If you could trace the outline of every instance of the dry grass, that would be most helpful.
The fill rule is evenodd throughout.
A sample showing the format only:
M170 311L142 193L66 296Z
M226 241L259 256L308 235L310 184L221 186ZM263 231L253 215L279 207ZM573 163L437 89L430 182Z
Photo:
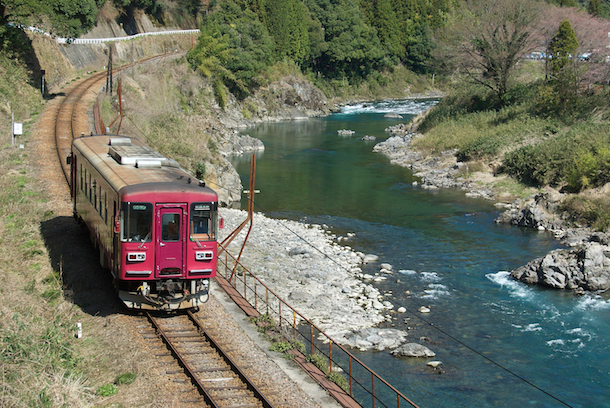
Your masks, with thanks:
M39 185L35 183L25 150L4 147L0 152L0 211L3 215L0 219L0 279L2 283L0 291L3 301L0 305L0 345L2 351L2 369L0 405L9 407L54 406L89 406L89 392L82 375L77 371L78 357L74 350L73 324L69 323L77 310L71 305L63 301L61 280L49 263L49 256L40 232L40 223L53 215L48 209Z
M122 78L121 85L124 102L123 106L124 118L120 133L137 136L162 153L176 160L185 168L194 174L198 163L211 164L215 162L211 150L215 150L215 142L211 135L214 126L210 116L209 102L211 94L203 79L195 73L181 59L177 61L159 61L142 65L133 70L128 70ZM103 100L103 118L105 123L110 123L117 115L118 107L115 99L105 96ZM112 127L111 132L116 132L116 127Z
M60 201L50 186L41 183L40 158L32 156L31 134L22 138L25 150L6 146L0 149L0 295L3 299L0 303L0 407L89 407L93 406L136 407L156 407L161 388L154 368L156 363L137 332L131 316L126 313L113 291L108 272L99 267L97 253L88 241L87 234L79 228L71 217L55 215L54 211ZM105 399L94 393L100 386L113 383L118 376L127 373L136 373L136 379L133 384L119 386L117 395ZM83 325L83 339L75 339L77 321Z

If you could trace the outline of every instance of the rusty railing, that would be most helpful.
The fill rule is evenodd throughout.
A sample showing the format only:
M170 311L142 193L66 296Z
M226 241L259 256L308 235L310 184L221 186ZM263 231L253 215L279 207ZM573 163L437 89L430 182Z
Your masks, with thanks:
M337 343L320 329L292 307L234 257L225 250L223 256L219 257L218 272L248 303L262 315L265 315L281 328L285 336L295 342L300 342L305 345L305 350L300 350L312 360L319 361L322 357L327 365L324 369L336 379L339 374L345 381L337 382L351 397L363 406L378 407L395 407L400 408L402 403L417 408L417 405L410 400L343 347Z

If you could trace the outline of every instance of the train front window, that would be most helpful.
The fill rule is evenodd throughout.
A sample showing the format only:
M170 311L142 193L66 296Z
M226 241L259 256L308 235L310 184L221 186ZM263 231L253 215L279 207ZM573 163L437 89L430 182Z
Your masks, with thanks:
M123 219L121 240L129 242L151 242L152 238L152 231L153 211L152 204L148 203L143 203L123 202L121 210L121 219Z
M217 203L191 203L190 220L190 237L191 241L207 241L216 239L217 227Z

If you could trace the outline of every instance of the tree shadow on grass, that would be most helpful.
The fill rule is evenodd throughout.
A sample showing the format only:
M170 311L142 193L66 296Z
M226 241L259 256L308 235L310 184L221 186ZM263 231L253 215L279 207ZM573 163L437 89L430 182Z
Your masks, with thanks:
M53 269L62 275L64 297L71 302L77 305L86 313L97 316L105 316L129 313L128 309L123 305L114 289L110 271L101 267L99 261L99 251L95 249L89 238L89 232L85 227L80 227L72 217L63 216L54 218L42 222L40 227L50 258Z

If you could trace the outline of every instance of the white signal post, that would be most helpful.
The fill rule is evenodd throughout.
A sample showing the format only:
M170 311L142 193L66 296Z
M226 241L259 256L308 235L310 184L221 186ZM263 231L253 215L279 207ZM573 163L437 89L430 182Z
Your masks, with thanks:
M15 136L23 134L23 130L22 123L18 122L14 122L14 114L12 111L11 116L11 129L12 145L16 144L15 143Z

